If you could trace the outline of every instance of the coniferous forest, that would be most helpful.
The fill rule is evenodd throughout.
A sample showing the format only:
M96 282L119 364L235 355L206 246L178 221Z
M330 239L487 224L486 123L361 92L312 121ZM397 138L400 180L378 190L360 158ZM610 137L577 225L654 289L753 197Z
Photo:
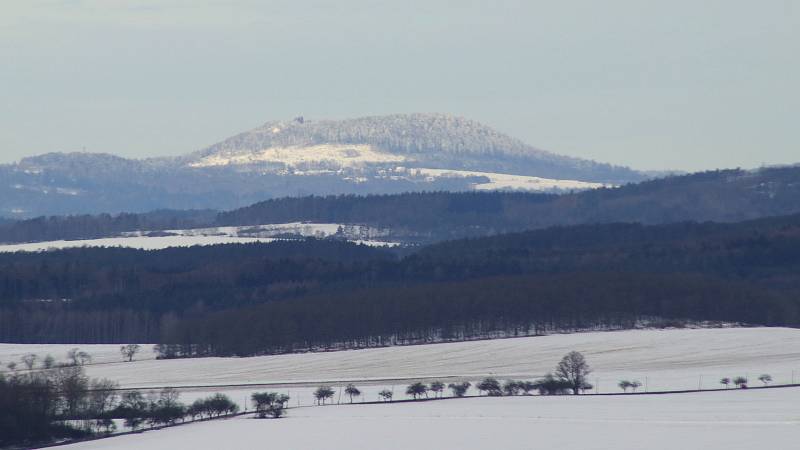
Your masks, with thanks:
M274 243L183 248L150 251L98 248L0 255L0 340L7 342L56 342L93 343L160 342L163 357L206 355L246 355L332 348L346 348L543 333L564 330L629 328L638 324L673 325L694 321L715 321L757 325L799 326L800 320L800 216L785 216L731 224L687 222L667 225L611 224L570 226L446 242L425 247L381 249L332 240L283 241Z

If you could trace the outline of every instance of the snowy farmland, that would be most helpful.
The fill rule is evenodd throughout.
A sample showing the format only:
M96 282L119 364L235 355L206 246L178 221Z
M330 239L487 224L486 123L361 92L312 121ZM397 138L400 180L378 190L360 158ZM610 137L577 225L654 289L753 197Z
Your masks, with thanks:
M754 381L762 372L771 374L776 385L800 381L800 330L783 328L722 328L716 329L643 330L583 333L332 352L282 355L244 358L214 358L154 360L151 346L143 346L143 350L132 363L122 362L117 345L83 345L78 347L93 355L93 363L87 366L87 375L117 380L123 388L158 388L166 386L184 388L185 400L213 392L225 392L244 406L244 399L255 390L275 389L292 395L293 403L312 404L311 390L323 381L337 388L349 381L356 382L365 394L362 400L377 401L377 392L385 388L401 389L411 380L476 380L489 376L505 379L532 379L547 373L565 353L574 349L584 354L594 370L590 378L599 393L620 392L617 384L621 379L640 380L649 391L704 389L720 388L719 378L745 376ZM17 361L25 353L50 354L62 361L72 345L32 345L0 344L0 362Z
M373 246L396 246L398 243L383 241L377 238L383 232L368 227L354 226L326 223L298 223L275 224L237 227L221 227L179 230L167 230L155 233L143 232L127 232L115 237L81 240L61 240L29 243L0 245L0 253L27 252L38 252L71 248L96 247L118 247L148 250L158 250L173 247L185 247L258 242L267 243L286 236L324 238L336 235L341 229L349 231L351 235L346 235L341 237L355 243Z
M750 450L764 447L789 448L800 433L800 388L775 389L644 396L620 396L479 398L383 405L328 406L289 409L289 417L278 420L257 420L246 417L193 424L162 430L70 445L65 449L84 450L112 448L123 450L145 448L152 450L185 448L196 450L271 448L296 449L448 449L471 450L494 448L513 449L553 448L591 450L649 450L700 449Z
M86 367L88 375L118 380L123 388L155 391L164 386L179 387L183 403L220 391L245 408L252 392L275 391L291 395L289 418L275 421L235 418L194 424L66 446L73 449L130 448L244 449L256 447L265 442L278 448L463 449L503 448L524 449L543 447L593 449L748 449L791 442L800 431L800 388L757 389L658 395L473 398L380 405L357 403L377 400L379 390L392 389L395 399L405 399L404 389L412 380L475 381L490 375L502 379L532 379L547 373L568 350L582 351L594 370L589 379L600 393L619 393L618 380L641 380L649 391L690 389L719 389L721 377L747 376L755 386L758 375L769 372L777 385L800 381L800 330L783 328L724 328L706 329L641 330L584 333L335 352L240 358L215 358L154 360L151 345L146 345L133 363L121 362L118 345L78 345L94 357ZM51 354L61 361L74 345L40 345L0 344L0 362L16 361L26 353ZM320 384L330 384L336 392L332 401L341 405L313 406L312 391ZM364 394L352 406L341 392L345 383L354 382Z

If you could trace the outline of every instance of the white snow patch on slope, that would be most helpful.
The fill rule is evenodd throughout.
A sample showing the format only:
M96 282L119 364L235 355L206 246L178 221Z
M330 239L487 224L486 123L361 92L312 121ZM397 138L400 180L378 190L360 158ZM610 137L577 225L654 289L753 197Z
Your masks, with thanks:
M0 253L27 252L35 252L50 251L71 248L114 247L132 248L146 250L157 250L174 247L181 247L202 246L237 243L271 242L275 239L263 238L244 238L225 236L174 236L152 237L141 236L139 237L127 237L105 238L86 240L64 240L19 244L0 245Z
M264 163L281 164L291 168L300 166L325 164L340 167L357 167L367 164L391 163L407 161L405 157L382 151L374 146L361 144L322 144L318 145L277 147L268 148L258 151L239 151L221 152L207 156L196 162L188 164L192 167L206 167L240 165Z
M483 177L488 178L489 182L473 184L473 188L477 190L516 190L539 191L564 190L584 190L595 189L608 186L602 183L582 182L584 181L550 179L531 176L516 175L488 172L441 169L415 168L408 170L412 173L418 173L433 178L452 178Z
M751 450L761 448L790 448L796 440L800 426L797 405L800 401L800 388L654 396L578 397L570 396L546 397L481 398L384 405L333 406L289 409L288 417L278 420L256 420L245 417L201 423L90 442L68 445L64 449L85 450L112 448L121 450L140 449L246 450L264 447L301 450L308 449L355 449L480 450L493 448L515 450L546 448L570 450L676 450Z
M358 244L388 247L400 245L398 243L374 239L387 235L385 231L359 226L324 223L317 224L296 222L294 223L228 227L221 227L179 230L166 230L162 232L170 236L149 236L150 231L125 232L119 237L104 238L84 240L64 240L17 244L0 245L0 253L27 252L39 252L69 248L94 247L119 247L149 250L156 250L174 247L184 247L239 243L272 242L281 235L289 234L304 237L324 238L336 235L340 227L349 233L342 238Z

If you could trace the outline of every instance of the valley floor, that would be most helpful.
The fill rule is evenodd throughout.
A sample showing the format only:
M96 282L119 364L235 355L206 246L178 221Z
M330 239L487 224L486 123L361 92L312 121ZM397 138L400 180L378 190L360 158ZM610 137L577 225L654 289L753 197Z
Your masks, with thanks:
M789 448L800 433L800 387L683 394L624 396L585 396L477 398L411 403L293 408L286 419L274 420L257 420L245 417L186 425L173 428L70 445L64 450L118 449L122 450L144 448L151 450L185 448L193 450L271 448L294 449L449 449L472 450L493 448L512 449L550 448L592 450L648 450L701 449L750 450L760 448Z

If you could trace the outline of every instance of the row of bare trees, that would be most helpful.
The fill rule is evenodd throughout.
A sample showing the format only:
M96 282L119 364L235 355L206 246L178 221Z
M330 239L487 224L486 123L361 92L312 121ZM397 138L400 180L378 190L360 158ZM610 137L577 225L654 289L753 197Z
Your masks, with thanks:
M579 394L594 387L586 379L592 370L581 353L573 351L564 356L556 367L554 371L535 381L525 380L507 380L502 382L495 378L486 378L474 385L480 395L501 396L530 395L534 392L545 395ZM473 385L468 381L446 384L437 380L427 384L418 381L407 386L404 393L413 400L443 398L446 388L452 392L452 397L464 397ZM335 390L328 385L318 386L313 395L318 405L323 405L335 395ZM342 392L349 397L350 403L363 394L354 384L348 384ZM380 400L388 403L394 399L394 390L385 389L378 393Z
M48 370L56 367L83 366L90 363L93 358L89 353L78 348L72 348L67 352L65 361L58 362L50 353L42 357L34 353L29 353L22 356L19 359L20 366L17 361L10 361L4 364L0 364L0 367L4 366L9 372L14 372L20 369L25 369L29 371L36 369ZM139 344L128 344L120 346L120 352L124 361L132 362L136 354L140 353L141 347Z
M748 384L748 378L743 376L737 376L732 378L728 377L724 377L720 379L720 384L724 385L726 389L732 384L739 388L747 388ZM758 377L758 380L762 382L764 386L768 386L773 380L772 376L769 374L763 374Z

